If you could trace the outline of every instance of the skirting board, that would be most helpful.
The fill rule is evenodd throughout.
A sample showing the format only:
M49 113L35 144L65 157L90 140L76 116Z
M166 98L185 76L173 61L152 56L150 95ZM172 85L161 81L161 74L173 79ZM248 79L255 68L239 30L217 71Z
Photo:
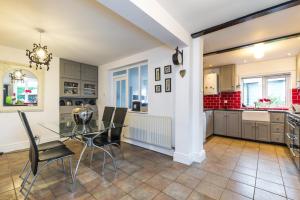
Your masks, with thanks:
M8 153L9 152L21 150L30 148L29 147L29 141L21 141L19 142L13 143L5 145L0 146L0 152ZM55 140L57 140L60 138L57 136L55 137L51 136L53 137L44 138L46 137L41 137L41 139L40 143L43 143Z
M166 155L173 156L174 152L174 150L172 150L161 148L160 147L149 144L148 144L134 140L133 140L126 138L123 137L122 140L124 142L131 144L147 149L161 153Z
M196 153L184 154L179 152L175 152L173 158L174 161L177 162L188 165L190 165L194 162L201 163L206 157L206 155L205 150L200 151L202 152Z

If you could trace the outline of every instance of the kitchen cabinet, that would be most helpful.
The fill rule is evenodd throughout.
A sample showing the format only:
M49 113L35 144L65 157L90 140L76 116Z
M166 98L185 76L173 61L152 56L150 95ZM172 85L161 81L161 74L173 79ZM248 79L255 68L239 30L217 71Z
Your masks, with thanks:
M226 118L227 136L228 136L234 137L241 138L241 112L237 111L228 111L227 114Z
M80 63L75 62L73 61L62 59L60 59L60 76L64 78L75 79L80 79L81 77L81 67Z
M72 79L62 78L61 81L60 92L60 96L63 97L80 97L81 93L80 88L81 90L81 84L80 80Z
M86 81L90 81L97 82L98 80L98 68L97 66L93 66L85 64L81 64L81 80Z
M284 145L285 137L285 113L276 112L272 112L270 113L271 125L271 132L270 137L271 142L279 143L283 143Z
M240 138L241 136L241 112L239 111L214 111L214 134Z
M235 65L228 65L220 67L220 72L219 76L220 80L220 91L223 92L230 91L234 91L235 89Z
M256 123L255 121L251 121L243 120L242 123L242 138L246 139L255 140L256 138Z
M214 111L214 134L219 135L226 135L226 111Z
M213 115L213 111L211 110L209 111L205 111L206 119L206 138L212 135L214 131L214 127L213 122L214 120Z
M97 82L87 81L82 81L81 84L81 88L82 88L81 92L81 96L87 98L97 98L98 94L98 86Z
M256 122L256 140L261 141L270 142L270 123L268 122Z

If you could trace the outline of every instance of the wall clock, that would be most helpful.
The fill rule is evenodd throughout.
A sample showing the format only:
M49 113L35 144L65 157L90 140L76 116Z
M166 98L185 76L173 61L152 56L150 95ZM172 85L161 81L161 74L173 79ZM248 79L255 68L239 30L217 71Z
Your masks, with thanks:
M182 65L183 63L183 51L179 51L178 46L175 50L177 51L173 54L172 58L174 65Z

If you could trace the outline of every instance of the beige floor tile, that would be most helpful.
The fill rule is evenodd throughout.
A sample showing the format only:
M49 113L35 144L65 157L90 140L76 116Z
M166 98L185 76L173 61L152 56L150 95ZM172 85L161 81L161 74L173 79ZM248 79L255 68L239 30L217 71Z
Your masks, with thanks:
M238 172L234 172L230 178L230 179L246 184L251 186L255 186L255 178L251 176L239 173Z
M261 179L257 179L256 182L256 187L262 189L266 191L271 192L275 194L280 195L285 197L286 196L284 187L285 186L281 185L267 181Z
M183 173L189 176L191 176L201 180L202 179L206 176L207 172L201 169L196 168L192 167L188 169Z
M228 178L217 175L210 173L208 173L204 178L203 180L207 182L212 183L222 188L225 188L229 179Z
M134 189L142 183L141 181L132 176L129 177L124 179L120 181L115 182L114 184L120 188L125 192L128 193Z
M229 180L228 185L227 183L226 189L230 190L236 193L238 193L249 198L253 198L254 191L254 187L238 182L237 181Z
M256 188L255 189L254 200L285 200L287 199L283 197L269 192Z
M175 199L178 200L186 199L190 194L192 191L193 190L181 184L177 183L173 183L169 185L164 191L164 193L165 193Z
M144 184L143 184L141 185L134 190L129 193L129 195L133 197L134 199L139 200L149 200L154 198L159 192L160 191L148 185Z
M223 193L224 189L215 185L214 184L203 181L201 181L195 189L196 191L209 197L213 199L217 199L216 200L220 198L222 193Z
M200 180L192 176L186 174L182 174L176 179L176 183L177 182L183 185L192 189L193 189L199 184Z
M113 186L111 186L106 189L101 191L101 190L94 193L93 195L96 199L101 200L115 200L120 199L126 195L127 194L120 189L115 186L111 185Z
M151 186L161 191L165 189L168 185L172 183L172 181L159 175L155 175L155 176L148 180L147 181L146 183Z
M154 199L155 200L174 200L174 198L173 198L162 192L158 194Z
M257 178L258 178L268 181L279 184L283 185L283 180L281 176L279 176L265 172L259 171L257 173Z
M251 176L256 177L256 175L257 171L253 169L245 167L238 165L234 170L234 171L244 174Z
M300 200L300 190L295 189L293 188L285 187L286 192L288 200L289 199L296 200Z
M201 194L195 191L193 191L188 198L188 200L213 200L213 198L211 198L203 194Z
M11 190L9 191L5 191L7 192L0 193L0 199L3 200L16 200L17 199L15 194L15 190Z
M119 200L134 200L131 196L127 195L123 197Z
M237 193L231 192L233 191L225 190L222 194L221 199L219 200L250 200L250 198L248 198Z
M173 181L182 173L180 171L168 168L169 169L163 170L165 171L160 172L160 175L165 178L167 178Z

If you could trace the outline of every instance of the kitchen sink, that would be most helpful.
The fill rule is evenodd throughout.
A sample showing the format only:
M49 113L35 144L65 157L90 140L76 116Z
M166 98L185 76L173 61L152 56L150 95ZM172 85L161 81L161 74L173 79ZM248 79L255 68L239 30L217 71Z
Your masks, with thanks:
M260 121L269 122L270 120L270 113L267 111L243 111L242 114L242 120L256 121Z

